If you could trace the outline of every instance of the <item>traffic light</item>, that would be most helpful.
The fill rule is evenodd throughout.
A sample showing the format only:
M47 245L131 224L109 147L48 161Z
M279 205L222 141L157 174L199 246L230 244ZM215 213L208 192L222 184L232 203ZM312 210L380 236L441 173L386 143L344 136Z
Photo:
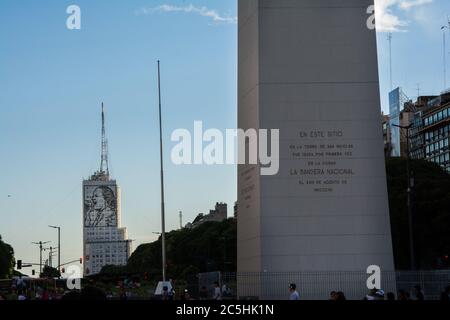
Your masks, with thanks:
M32 270L32 276L35 276L35 270Z
M79 260L81 265L83 262L83 258L79 258L81 259Z
M17 270L21 270L22 268L22 260L17 260Z
M66 273L65 272L65 268L62 268L61 271L62 274Z

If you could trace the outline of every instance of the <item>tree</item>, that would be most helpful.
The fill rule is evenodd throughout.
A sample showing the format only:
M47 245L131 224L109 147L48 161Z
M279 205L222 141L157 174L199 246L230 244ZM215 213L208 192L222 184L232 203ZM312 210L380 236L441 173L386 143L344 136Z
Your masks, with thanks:
M41 278L57 278L61 277L61 275L59 271L55 268L49 266L45 266L41 274Z
M167 272L168 278L181 279L186 277L188 273L195 272L195 273L219 270L236 271L237 249L237 225L235 219L229 219L222 222L207 222L193 229L186 229L178 230L167 233L166 238L167 260ZM159 239L152 243L139 246L130 258L127 267L128 272L133 273L147 273L149 277L156 280L161 276L161 239Z
M0 279L7 279L12 277L14 273L14 264L15 266L14 252L13 248L8 244L4 242L3 241L1 235L0 236Z
M414 179L414 186L412 190L412 212L414 227L413 232L417 265L419 269L432 269L450 267L444 263L443 258L450 253L450 237L448 236L450 228L450 175L436 164L425 161L410 161ZM391 226L396 270L408 270L410 265L409 256L409 236L406 185L407 187L406 170L406 160L398 158L387 159L387 170Z

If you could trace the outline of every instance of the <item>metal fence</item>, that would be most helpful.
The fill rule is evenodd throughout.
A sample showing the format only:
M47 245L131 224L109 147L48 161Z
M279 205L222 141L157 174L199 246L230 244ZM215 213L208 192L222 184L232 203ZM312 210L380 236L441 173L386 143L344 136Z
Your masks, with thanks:
M331 291L342 291L349 300L362 300L369 292L367 281L370 275L364 272L301 272L279 273L232 273L211 272L198 274L198 288L206 288L211 297L214 283L218 282L223 290L225 299L257 299L266 300L271 299L284 300L289 297L288 287L290 283L295 283L302 300L324 300L329 299ZM411 298L415 298L414 287L420 285L426 300L438 300L445 287L450 285L450 270L443 271L409 271L381 272L381 289L386 293L391 292L397 295L401 289L410 294Z

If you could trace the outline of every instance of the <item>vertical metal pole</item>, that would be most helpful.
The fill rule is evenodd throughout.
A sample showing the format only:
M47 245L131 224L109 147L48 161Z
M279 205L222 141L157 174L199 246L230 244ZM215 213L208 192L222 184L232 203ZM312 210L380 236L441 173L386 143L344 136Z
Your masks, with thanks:
M60 229L62 228L58 227L58 271L60 271L61 261L61 251L60 234Z
M162 128L161 95L160 71L160 62L158 59L158 85L159 107L159 118L160 140L160 155L161 177L161 221L162 227L161 225L162 233L161 231L162 249L162 269L163 281L166 282L166 259L165 236L165 214L164 191L164 182L163 159L163 149Z
M43 246L42 241L39 242L40 254L40 273L39 277L41 277L42 271L42 256Z

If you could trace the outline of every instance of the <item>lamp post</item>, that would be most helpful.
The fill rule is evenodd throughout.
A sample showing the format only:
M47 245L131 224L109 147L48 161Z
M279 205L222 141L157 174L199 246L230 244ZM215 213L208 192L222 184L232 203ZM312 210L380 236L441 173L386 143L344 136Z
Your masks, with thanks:
M410 129L412 128L413 124L406 126L402 126L393 124L393 126L397 127L403 130L406 130L407 150L407 192L407 202L408 220L409 238L410 260L410 266L411 270L415 270L416 268L414 248L413 226L412 209L412 198L411 194L412 192L412 188L414 183L411 176L410 161Z
M58 268L57 266L58 271L60 271L61 261L61 251L60 235L61 227L57 226L53 226L49 225L50 228L57 229L58 231Z

